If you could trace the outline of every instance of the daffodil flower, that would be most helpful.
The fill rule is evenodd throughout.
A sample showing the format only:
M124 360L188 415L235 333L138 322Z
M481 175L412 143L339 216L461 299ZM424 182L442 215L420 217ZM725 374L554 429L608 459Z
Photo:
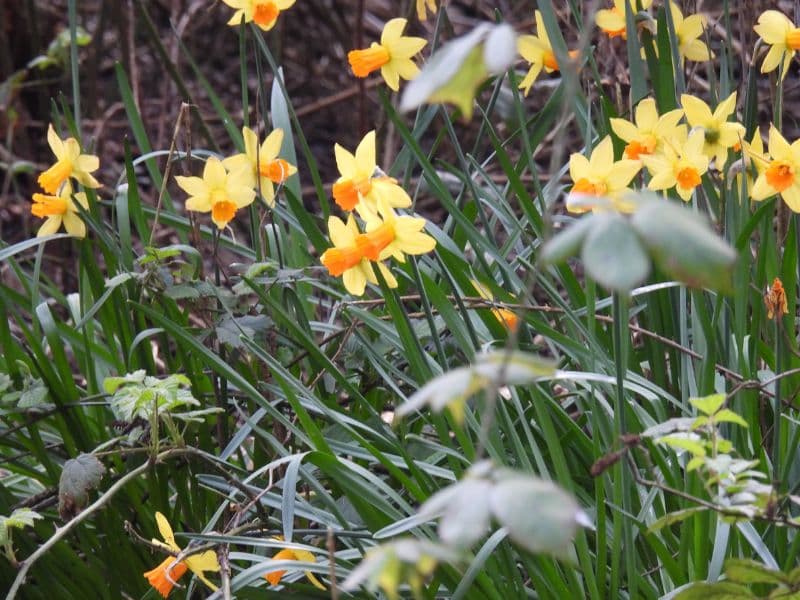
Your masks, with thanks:
M245 23L253 22L264 31L268 31L273 28L280 14L280 12L289 8L295 3L295 0L222 0L225 4L236 10L227 25L236 26L240 25L243 16Z
M290 560L304 562L316 562L314 554L306 550L295 548L284 548L276 553L272 558L273 561ZM279 584L282 578L286 574L287 570L280 570L267 573L264 577L271 585L275 586ZM314 586L322 590L326 589L324 585L317 579L313 573L309 571L305 571L305 575Z
M570 158L569 171L574 184L567 197L567 209L571 212L584 212L591 209L595 210L603 208L602 198L606 199L612 207L624 212L632 211L633 207L624 197L631 181L641 169L641 162L627 159L614 162L612 139L607 135L593 150L589 159L579 153L573 153Z
M492 313L498 321L506 327L509 331L513 332L517 330L519 325L519 320L516 314L508 309L501 307L496 307L491 309ZM490 290L478 281L473 279L471 283L481 298L494 303L495 299Z
M686 138L686 126L677 124L683 116L683 109L676 109L659 116L656 107L655 99L647 98L640 101L635 110L635 123L619 118L610 119L612 129L617 136L627 143L623 153L625 158L633 160L638 160L644 155L654 154L664 146L664 139Z
M693 61L707 61L714 57L707 45L699 38L703 35L706 23L705 15L696 14L684 17L676 2L670 2L669 4L680 56L683 63L684 58Z
M49 194L55 194L61 185L71 177L86 187L91 188L98 188L101 184L90 174L99 168L99 158L94 155L82 154L78 141L72 137L62 140L55 131L50 123L47 134L47 141L57 160L55 164L38 176L38 184Z
M684 110L686 118L691 128L703 128L705 139L703 151L709 158L715 158L715 167L719 170L723 168L728 154L728 149L737 145L746 132L744 126L737 122L728 122L728 118L735 113L736 105L736 92L733 92L730 96L718 104L716 110L712 113L710 107L699 98L686 94L681 95L681 104Z
M543 69L548 73L560 70L545 27L540 10L535 10L536 35L520 35L517 41L518 53L531 65L528 72L519 85L520 89L524 90L524 94L527 95L531 87ZM570 51L569 56L574 59L577 55L578 51Z
M67 234L83 239L86 235L86 226L79 214L76 203L80 204L84 209L88 209L89 205L86 194L82 192L74 194L70 182L66 181L61 187L58 195L48 195L37 193L33 194L33 203L31 207L31 212L34 216L46 219L37 232L37 238L56 233L63 224Z
M146 572L144 576L149 582L164 598L168 596L178 579L184 575L190 569L201 581L215 592L218 588L206 578L204 573L207 571L216 572L220 569L216 554L212 549L201 553L190 555L180 561L176 560L175 556L169 556L156 567L150 571ZM155 513L157 526L164 541L153 539L152 543L165 549L172 553L180 554L182 550L175 542L173 531L168 521L159 511Z
M427 19L427 10L431 11L434 15L437 11L436 0L416 0L416 10L419 20L423 21Z
M421 50L427 43L423 38L405 36L401 35L407 23L406 19L396 18L387 22L382 32L380 43L373 42L369 48L350 51L348 55L348 60L355 76L364 78L379 68L386 83L393 91L399 91L399 79L411 80L418 74L419 70L411 58Z
M275 194L273 184L283 184L289 177L297 172L296 167L285 160L278 157L283 140L284 133L282 129L274 129L259 147L257 134L248 127L243 127L242 131L245 148L245 152L224 159L222 163L229 172L243 171L246 175L247 185L258 190L271 208L275 203L274 198Z
M351 213L346 224L340 218L333 216L329 217L328 222L329 234L334 247L325 251L320 258L321 262L328 270L332 276L342 276L344 285L348 292L356 296L363 296L367 282L375 284L377 280L370 260L365 257L362 250L357 244L356 240L360 233L354 217ZM381 262L375 262L390 289L397 287L397 281L386 266Z
M341 176L333 185L332 192L334 200L339 207L348 211L357 210L362 216L375 214L379 197L385 199L391 207L404 208L411 205L411 198L393 179L385 175L378 167L376 161L376 152L375 131L369 131L359 144L354 155L338 144L334 148L337 166Z
M800 212L800 140L796 140L790 145L777 129L772 125L769 134L768 144L770 159L768 165L759 175L752 189L751 196L753 200L760 201L776 194L780 195L793 212Z
M378 214L366 220L366 232L357 236L355 242L365 258L374 261L384 260L391 257L404 264L406 254L413 255L420 255L432 251L437 242L430 236L422 232L427 221L423 218L412 217L406 215L398 216L384 199L378 202Z
M753 29L770 48L761 66L761 73L773 72L782 62L782 77L785 78L791 61L797 50L800 50L800 28L796 27L790 19L780 12L775 10L768 10L760 15L758 22Z
M219 229L223 229L234 217L237 210L252 203L255 197L255 192L252 187L246 168L242 168L237 172L228 173L220 160L215 157L210 157L205 164L202 177L192 177L176 176L177 184L190 195L186 202L187 210L202 212L211 212L212 219Z
M704 135L702 130L695 129L689 135L685 143L677 149L670 143L665 144L662 154L643 156L642 161L652 175L647 187L652 190L666 190L675 187L680 197L685 201L689 201L695 188L701 184L701 178L708 170L709 158L703 153Z
M595 17L595 21L599 28L610 37L621 37L625 40L627 36L626 27L626 11L629 4L635 11L636 7L636 0L614 0L612 8L599 10ZM641 0L641 6L646 11L652 4L652 0Z

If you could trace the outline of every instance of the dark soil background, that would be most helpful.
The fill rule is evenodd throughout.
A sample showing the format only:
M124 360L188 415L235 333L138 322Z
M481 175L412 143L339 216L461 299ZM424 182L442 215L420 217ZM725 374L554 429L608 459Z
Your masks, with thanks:
M232 145L179 42L183 44L239 126L242 119L238 30L225 24L233 11L220 1L208 0L83 0L78 3L78 21L92 39L80 52L83 142L101 159L101 198L108 198L123 169L123 139L133 140L114 71L119 62L129 78L154 149L168 149L182 101L194 104L192 145L232 152ZM412 2L383 0L300 0L280 17L277 27L267 35L267 42L283 66L288 89L326 184L337 178L333 154L334 142L353 149L364 132L375 127L379 130L379 156L388 164L399 149L399 143L381 114L374 77L362 83L351 75L345 58L348 51L377 39L386 20L398 16L409 17L408 33L430 38L436 21L418 22ZM63 102L71 108L71 84L68 54L63 63L43 70L26 67L31 59L47 52L48 44L67 27L67 1L0 0L0 240L9 244L34 235L40 221L30 216L30 197L37 189L35 178L53 159L44 137L54 107ZM479 21L494 20L498 13L521 32L532 33L534 2L530 0L466 1L450 0L442 34L445 39L471 29ZM624 42L593 36L595 56L611 98L625 98L628 85ZM752 27L760 11L777 3L759 0L732 3L735 47L746 49L746 61L756 39ZM250 106L255 109L259 95L269 94L273 80L267 64L262 64L263 77L256 77L254 46L248 43ZM710 16L710 30L717 36L724 35L721 2L683 2L684 11L700 9ZM541 82L528 97L531 113L544 103L552 88ZM184 95L167 72L164 54L184 82L189 94ZM701 93L707 72L702 67L693 72L694 90ZM457 123L467 143L478 126L475 118L472 123ZM144 201L154 203L157 193L146 180L141 182ZM536 159L547 172L548 147L536 150ZM787 106L791 106L798 87L787 77ZM568 44L578 39L575 27L563 20ZM314 210L314 191L309 187L304 195L309 209ZM197 120L203 120L213 139L202 138ZM792 16L795 1L780 4ZM553 3L566 15L568 2ZM260 115L252 113L249 122L264 122ZM439 151L445 159L450 151L445 143ZM580 149L578 135L568 152ZM593 4L577 2L588 9Z

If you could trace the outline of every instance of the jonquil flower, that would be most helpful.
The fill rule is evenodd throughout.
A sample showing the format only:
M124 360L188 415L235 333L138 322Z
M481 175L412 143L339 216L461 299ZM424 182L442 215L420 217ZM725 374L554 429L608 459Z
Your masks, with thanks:
M429 10L435 14L437 10L436 1L434 0L416 0L416 10L418 18L423 21L427 19L427 10Z
M492 313L498 321L506 327L509 331L513 332L517 330L519 325L519 320L516 314L508 309L501 307L491 308ZM473 279L471 283L481 298L494 303L494 297L489 289L479 282Z
M683 110L677 109L668 112L661 116L657 112L655 100L651 98L647 98L640 101L635 110L635 123L619 118L610 119L612 129L617 136L627 143L623 153L625 158L638 161L643 155L651 155L664 146L664 140L686 137L686 127L678 124L683 115Z
M272 558L273 561L288 560L307 562L316 562L314 554L306 550L294 548L284 548L275 554ZM273 586L278 585L287 571L283 570L269 572L265 575L265 579ZM326 589L324 585L317 579L313 573L309 571L305 571L305 575L314 586L322 590Z
M176 582L190 569L201 581L215 592L218 588L206 578L204 573L207 571L216 572L220 569L216 554L212 549L204 552L188 556L181 561L177 561L175 556L169 556L156 567L150 571L146 572L144 576L155 589L166 599ZM157 526L164 542L155 539L151 542L173 553L180 553L181 549L175 542L173 531L168 521L161 512L155 512Z
M362 216L376 213L378 198L384 198L391 207L404 208L411 205L411 198L393 179L385 175L378 167L376 161L376 151L375 132L370 130L361 141L353 155L337 143L334 148L337 166L341 176L333 185L332 192L336 204L344 210L350 211L357 209Z
M46 219L37 232L37 238L56 233L63 223L66 233L79 238L84 238L86 234L86 226L79 214L75 203L80 204L85 209L89 208L88 200L85 193L80 192L73 195L72 185L67 180L61 188L58 195L48 195L37 193L33 194L33 204L30 211L34 216Z
M701 184L701 177L708 170L709 158L703 153L704 135L702 130L696 129L690 133L685 143L677 149L670 143L665 144L663 154L643 157L641 159L652 175L648 188L652 190L666 190L675 187L680 197L685 201L689 201L695 188Z
M61 185L71 177L86 187L91 188L98 188L101 184L90 174L99 168L99 158L94 155L82 154L78 141L72 137L62 140L55 131L50 123L47 134L47 141L56 158L57 162L38 177L38 184L49 194L55 194Z
M329 235L334 246L323 253L320 260L332 276L342 276L344 285L348 292L357 296L363 295L367 282L375 284L377 280L372 265L356 242L357 238L360 234L354 218L351 213L346 224L340 218L333 216L329 217L328 222ZM376 262L389 288L397 288L397 281L386 266L380 262Z
M736 105L736 92L733 92L730 96L718 104L716 110L712 113L710 107L699 98L686 94L681 95L681 102L688 122L691 128L702 128L705 135L704 154L710 158L715 158L715 167L719 170L723 168L728 154L728 149L737 145L746 132L744 126L736 122L728 122L728 118L735 113Z
M526 96L543 68L548 73L558 71L559 67L546 30L540 11L536 9L535 13L536 29L537 35L522 35L517 39L518 52L531 65L529 71L520 83L519 88L524 90ZM570 58L577 56L578 51L569 51Z
M215 157L210 157L205 164L202 177L192 177L176 176L176 180L179 186L190 195L186 202L187 210L202 212L211 212L212 219L219 229L223 229L234 217L237 210L252 203L255 197L255 192L250 185L250 181L245 167L236 172L228 173L220 160Z
M289 8L295 3L295 0L222 0L225 4L236 10L227 25L238 26L241 22L243 16L245 23L253 22L263 30L268 31L273 28L280 14L280 12Z
M772 72L782 63L782 77L785 78L791 61L797 50L800 50L800 31L788 17L776 10L768 10L761 14L754 29L764 42L771 46L761 66L761 73Z
M705 43L699 38L703 35L706 22L706 17L697 13L684 18L676 2L669 2L671 14L677 40L679 53L682 62L685 59L696 61L706 61L713 58L713 54Z
M588 159L579 153L573 153L570 158L569 166L570 174L574 184L567 197L567 209L571 212L581 212L602 208L602 202L594 202L605 197L615 209L627 212L633 208L624 198L630 183L641 168L641 162L627 159L614 162L612 139L607 135L594 149Z
M613 0L613 8L599 10L596 15L595 21L599 28L611 38L620 36L625 40L627 36L626 27L626 8L629 4L636 11L637 0ZM652 4L652 0L641 0L641 6L646 11Z
M766 168L758 176L751 192L752 199L758 201L763 200L775 194L779 194L793 212L800 212L800 140L796 140L790 145L777 129L772 125L769 134L768 148L771 159Z
M278 156L283 140L284 133L282 129L274 129L259 147L257 134L248 127L243 127L242 131L245 148L245 152L227 158L222 161L223 165L230 172L244 171L248 186L259 191L269 206L273 207L275 203L273 184L283 184L289 177L297 172L297 168Z
M395 91L399 91L399 82L401 78L407 80L413 79L420 71L411 58L417 53L428 43L422 38L405 36L401 35L407 23L406 19L396 18L387 22L383 30L380 43L373 42L368 49L354 50L348 53L348 60L355 76L363 78L380 68L381 74L389 87Z
M384 260L392 256L401 263L405 262L405 255L420 255L432 251L436 244L436 240L423 232L426 222L424 218L396 215L385 200L380 200L378 204L378 215L366 220L366 233L357 236L355 242L365 258L373 261Z

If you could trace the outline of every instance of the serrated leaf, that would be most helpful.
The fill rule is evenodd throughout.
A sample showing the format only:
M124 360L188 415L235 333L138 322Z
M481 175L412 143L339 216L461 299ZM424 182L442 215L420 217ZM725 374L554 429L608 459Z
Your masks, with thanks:
M599 283L608 289L625 293L636 287L644 281L650 272L650 261L644 248L626 218L616 213L603 213L593 219L592 227L585 239L581 254L587 273Z
M745 559L729 559L725 562L724 571L728 579L736 583L748 584L759 583L781 584L789 582L789 578L785 573L775 570L769 568L763 564L753 560Z
M712 415L725 403L725 394L713 394L708 396L695 398L690 398L689 402L698 409L698 410L706 415Z
M685 437L673 436L666 436L655 440L659 443L665 444L675 449L680 449L685 450L696 456L706 456L706 450L702 442L689 439Z
M96 457L90 454L81 454L77 458L68 460L64 465L59 482L59 513L64 520L69 520L79 513L88 503L90 491L98 486L105 471L104 467Z
M579 525L583 518L583 514L574 498L559 486L550 481L529 477L517 476L499 481L491 492L490 503L493 514L498 522L508 530L510 539L520 546L531 552L548 554L561 558L566 558Z
M709 227L698 214L663 199L646 200L630 220L641 241L647 248L656 264L666 273L692 287L707 288L727 293L732 292L732 273L737 253Z
M714 416L714 420L717 422L729 422L737 424L743 427L748 428L749 426L746 420L739 415L733 411L729 409L724 409L717 412Z

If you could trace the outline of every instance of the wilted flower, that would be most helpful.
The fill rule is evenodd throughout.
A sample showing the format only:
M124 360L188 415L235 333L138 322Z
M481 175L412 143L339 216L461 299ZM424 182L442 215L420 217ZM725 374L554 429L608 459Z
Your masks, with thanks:
M789 313L785 291L781 280L775 277L772 286L768 287L764 299L765 305L767 309L767 318L770 320L774 319L776 315L781 316Z
M406 19L396 18L387 22L383 30L380 43L373 42L368 49L354 50L348 53L348 60L356 77L366 77L374 71L380 68L382 76L389 87L394 91L398 91L400 78L407 80L413 79L419 71L411 58L421 50L427 43L424 38L403 36L402 33L407 23Z

